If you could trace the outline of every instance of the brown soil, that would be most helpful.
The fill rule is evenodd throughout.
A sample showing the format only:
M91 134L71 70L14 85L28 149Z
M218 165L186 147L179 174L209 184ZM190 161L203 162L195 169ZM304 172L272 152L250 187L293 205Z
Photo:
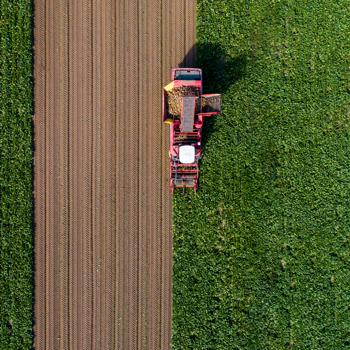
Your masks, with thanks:
M170 80L171 68L178 66L194 67L195 19L195 2L191 0L129 0L92 2L88 0L34 0L34 136L35 272L34 349L170 349L171 333L171 263L172 259L171 208L168 161L169 126L161 123L161 90Z

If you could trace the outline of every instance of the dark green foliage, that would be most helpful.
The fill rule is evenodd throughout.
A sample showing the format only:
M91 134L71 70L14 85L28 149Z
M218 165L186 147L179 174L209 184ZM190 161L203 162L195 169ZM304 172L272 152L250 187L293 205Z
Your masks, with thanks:
M32 260L32 172L31 127L32 101L32 88L31 17L31 1L25 0L8 1L0 0L0 349L30 349L32 345L32 285L33 281Z
M205 133L198 194L181 197L177 190L173 197L174 252L173 269L173 349L312 349L345 349L350 348L350 124L350 1L327 1L323 0L295 1L197 0L197 66L204 69L204 93L222 92L222 115L205 120Z

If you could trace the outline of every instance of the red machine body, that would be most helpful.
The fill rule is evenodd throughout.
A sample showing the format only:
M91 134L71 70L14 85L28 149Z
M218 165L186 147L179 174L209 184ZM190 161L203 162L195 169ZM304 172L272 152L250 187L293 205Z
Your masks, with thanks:
M169 153L170 159L170 181L171 193L173 193L175 187L181 187L184 189L187 187L193 187L196 194L198 187L198 178L199 174L198 161L202 157L201 146L202 129L204 117L221 113L221 94L208 94L202 95L202 73L201 69L187 68L177 68L172 70L172 82L163 89L163 122L170 123L170 149ZM182 86L186 86L197 87L201 93L181 96L181 118L168 114L166 92ZM196 101L199 102L200 109L196 111Z

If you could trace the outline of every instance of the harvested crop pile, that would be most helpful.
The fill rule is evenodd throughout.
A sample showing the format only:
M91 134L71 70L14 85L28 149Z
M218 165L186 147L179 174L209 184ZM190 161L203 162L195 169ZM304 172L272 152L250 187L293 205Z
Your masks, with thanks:
M187 95L192 95L199 96L200 94L200 88L188 86L180 86L182 87L172 89L171 91L167 91L166 95L167 97L167 103L168 109L167 111L169 115L173 115L176 117L180 117L181 115L181 97Z
M200 113L201 111L201 109L200 108L205 106L206 104L206 98L199 98L196 100L195 107L195 113Z
M187 133L180 133L180 135L176 137L177 142L178 141L185 140L187 139Z

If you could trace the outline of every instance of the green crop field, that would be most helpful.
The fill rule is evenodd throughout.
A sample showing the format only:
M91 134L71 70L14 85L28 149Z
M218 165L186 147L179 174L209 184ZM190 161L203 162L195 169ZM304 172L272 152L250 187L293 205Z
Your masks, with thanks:
M30 349L32 345L32 234L32 167L31 130L32 98L32 64L31 41L32 28L31 15L31 0L20 0L8 1L0 0L0 349Z
M173 215L173 350L202 349L346 349L350 347L350 76L350 0L298 0L255 0L197 0L197 66L203 69L205 93L222 92L222 115L206 119L198 193L183 197L176 190L173 197L174 210Z

